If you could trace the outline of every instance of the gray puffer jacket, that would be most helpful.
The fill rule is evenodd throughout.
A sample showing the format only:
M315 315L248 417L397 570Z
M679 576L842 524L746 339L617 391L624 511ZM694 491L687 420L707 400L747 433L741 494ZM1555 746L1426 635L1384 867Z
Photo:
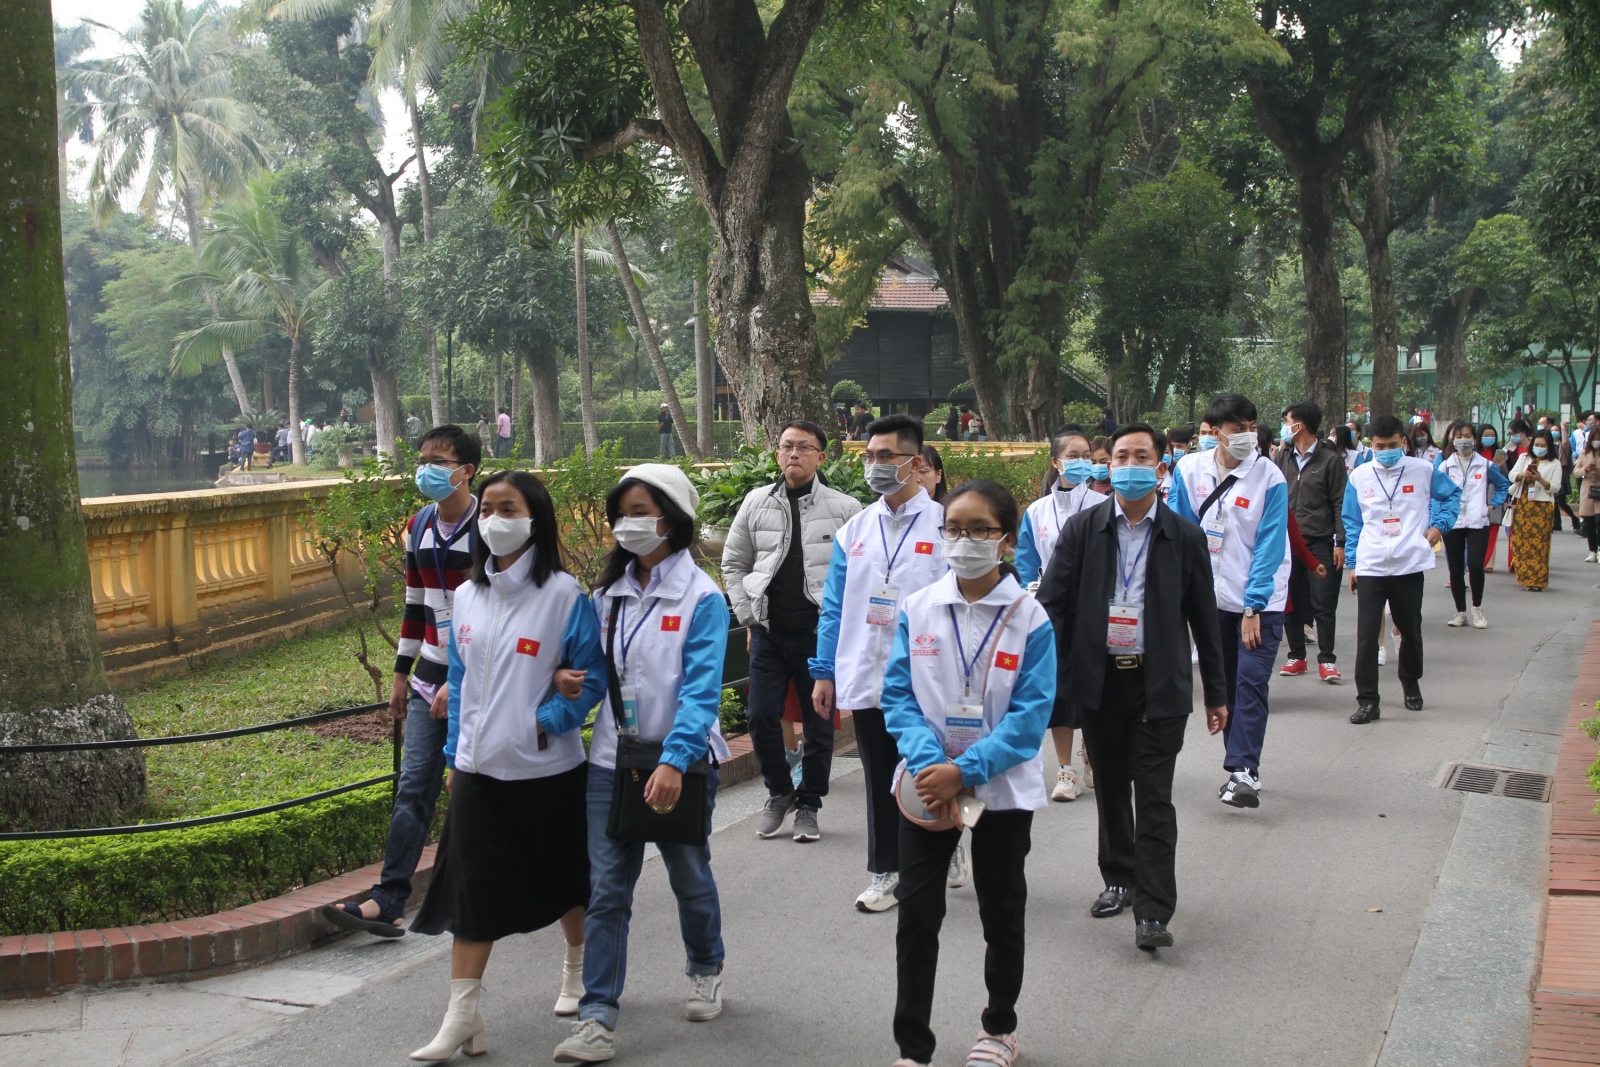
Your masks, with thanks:
M766 590L790 548L791 514L783 480L773 486L748 492L730 528L722 554L722 576L735 613L740 623L766 623L768 612ZM819 607L837 530L863 508L857 499L814 481L812 491L798 500L807 596Z

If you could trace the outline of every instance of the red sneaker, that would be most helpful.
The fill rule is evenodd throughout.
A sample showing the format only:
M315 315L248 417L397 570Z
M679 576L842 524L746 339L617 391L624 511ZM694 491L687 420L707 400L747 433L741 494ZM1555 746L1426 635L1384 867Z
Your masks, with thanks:
M1289 659L1279 673L1282 676L1296 676L1308 673L1308 662L1304 659Z
M1329 684L1339 684L1342 680L1342 676L1338 669L1332 663L1319 663L1319 674L1320 680Z

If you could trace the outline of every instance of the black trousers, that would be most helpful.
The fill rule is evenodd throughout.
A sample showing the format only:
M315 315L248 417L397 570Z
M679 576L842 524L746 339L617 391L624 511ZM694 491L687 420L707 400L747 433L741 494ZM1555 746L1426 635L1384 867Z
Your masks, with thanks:
M1485 580L1484 571L1489 532L1488 526L1476 529L1456 528L1444 533L1445 553L1453 597L1458 613L1467 610L1464 576L1470 572L1471 602L1473 606L1481 606Z
M891 791L893 774L900 758L896 741L886 728L883 711L879 708L853 710L858 750L862 764L866 798L868 830L868 871L875 874L899 871L899 810Z
M900 900L897 933L897 995L893 1029L901 1056L923 1064L932 1061L936 1043L930 1023L939 950L939 937L946 911L946 883L949 861L962 835L959 829L935 832L916 826L897 813L900 854L903 860L896 896ZM983 1030L996 1036L1017 1030L1016 1004L1023 980L1027 891L1025 860L1031 848L1032 811L986 811L970 833L973 880L986 946L984 975L989 1001L980 1019Z
M1600 515L1591 515L1581 519L1588 542L1588 547L1591 552L1600 551Z
M802 779L797 798L799 806L817 810L828 792L835 733L831 717L820 716L814 709L808 659L815 655L816 630L791 630L773 626L751 625L748 715L752 746L770 796L783 796L795 791L783 745L781 724L790 684L794 683L802 713Z
M1095 791L1099 828L1099 865L1105 884L1131 888L1134 918L1170 921L1177 899L1175 868L1177 821L1171 793L1176 762L1183 745L1188 716L1146 719L1144 668L1118 670L1108 660L1099 709L1083 712L1083 731L1089 758L1095 770Z
M1561 516L1563 512L1572 519L1575 530L1579 528L1580 520L1573 510L1570 502L1571 476L1572 467L1563 467L1561 479L1556 497L1556 507L1554 515L1554 529L1558 531L1562 529Z
M1336 663L1335 641L1338 601L1342 584L1342 569L1335 569L1333 556L1334 546L1331 539L1307 540L1307 546L1315 557L1326 566L1328 573L1325 578L1319 578L1296 558L1292 564L1289 586L1289 595L1294 607L1287 624L1288 659L1305 660L1307 649L1304 628L1309 622L1316 624L1319 663Z
M1359 576L1357 580L1358 615L1356 678L1358 702L1363 705L1380 703L1377 654L1380 643L1384 638L1384 609L1386 604L1394 624L1399 630L1398 675L1405 695L1414 695L1420 692L1418 682L1423 672L1423 647L1421 627L1421 613L1424 590L1424 571L1396 576Z

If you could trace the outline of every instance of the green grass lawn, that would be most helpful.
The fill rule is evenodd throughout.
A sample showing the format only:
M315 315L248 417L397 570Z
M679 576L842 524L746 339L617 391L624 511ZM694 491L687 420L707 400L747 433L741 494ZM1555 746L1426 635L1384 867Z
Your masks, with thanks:
M189 674L119 691L142 738L213 731L271 722L314 712L374 702L372 680L353 656L358 644L354 627L346 626L307 635L241 658L210 663ZM390 746L323 738L303 728L198 744L147 749L148 790L143 819L161 821L230 811L271 803L388 772L391 768ZM373 660L387 677L392 655L380 640L373 645Z

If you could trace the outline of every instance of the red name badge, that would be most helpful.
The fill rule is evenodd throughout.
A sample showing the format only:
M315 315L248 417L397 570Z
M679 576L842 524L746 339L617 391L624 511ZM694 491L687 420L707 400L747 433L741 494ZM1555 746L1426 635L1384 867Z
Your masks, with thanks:
M1018 666L1018 655L1001 651L997 651L994 666L1000 669L1015 671Z
M1234 503L1236 507L1244 508L1248 508L1250 504L1249 499L1241 496L1235 499Z
M519 638L515 649L516 653L537 657L540 647L540 642L525 638Z
M681 616L662 616L660 630L665 631L676 632L681 630Z
M1415 486L1408 484L1403 486L1402 487L1402 494L1408 494L1413 493Z
M915 542L915 553L931 555L933 551L933 544L930 542Z

